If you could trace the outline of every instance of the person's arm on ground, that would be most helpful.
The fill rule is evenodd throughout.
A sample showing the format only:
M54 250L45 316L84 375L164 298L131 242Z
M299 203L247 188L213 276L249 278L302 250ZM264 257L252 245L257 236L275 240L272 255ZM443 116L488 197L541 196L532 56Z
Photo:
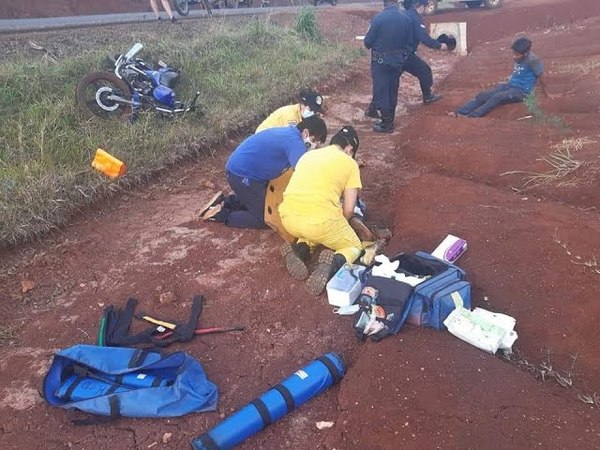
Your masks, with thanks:
M359 189L357 188L346 188L343 193L343 214L346 219L350 219L354 214L354 209L355 209L358 197L358 193Z

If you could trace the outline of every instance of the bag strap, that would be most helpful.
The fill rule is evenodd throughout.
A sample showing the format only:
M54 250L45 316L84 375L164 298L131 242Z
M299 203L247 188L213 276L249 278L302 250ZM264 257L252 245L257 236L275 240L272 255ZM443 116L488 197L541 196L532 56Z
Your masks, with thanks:
M338 369L335 365L330 359L325 356L320 357L316 360L318 361L325 365L331 375L333 380L333 384L337 384L342 378L342 376L340 373Z
M204 296L200 295L194 295L192 302L192 306L189 318L186 324L180 324L176 326L171 336L165 339L160 339L152 338L153 343L158 346L164 346L174 342L188 342L194 337L197 326L197 323L202 312Z
M204 433L204 434L198 437L197 440L202 444L204 449L209 450L220 450L220 449L214 440L208 433Z
M108 399L110 411L110 416L97 416L89 417L85 419L78 419L72 420L73 425L78 426L83 426L105 424L114 421L120 417L120 403L117 395L110 395Z

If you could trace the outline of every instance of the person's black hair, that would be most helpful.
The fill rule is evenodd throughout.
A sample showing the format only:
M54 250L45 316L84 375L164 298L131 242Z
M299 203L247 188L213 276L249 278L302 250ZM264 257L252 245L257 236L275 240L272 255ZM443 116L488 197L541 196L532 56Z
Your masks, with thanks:
M524 37L520 37L515 40L511 46L511 49L516 52L523 55L529 52L531 48L532 44L532 41L528 38Z
M309 131L309 136L314 136L322 143L326 141L328 132L324 120L316 115L303 119L300 123L298 123L297 127L301 132L306 129Z
M330 145L337 145L344 149L349 145L352 147L352 156L354 159L359 147L359 140L358 135L353 127L349 125L346 125L331 138Z

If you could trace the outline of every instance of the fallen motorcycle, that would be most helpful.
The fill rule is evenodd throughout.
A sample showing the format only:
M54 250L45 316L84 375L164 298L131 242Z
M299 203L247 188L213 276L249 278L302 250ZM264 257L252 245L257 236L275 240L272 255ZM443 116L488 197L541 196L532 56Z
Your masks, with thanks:
M200 92L196 92L192 99L187 102L177 101L174 88L180 76L180 71L160 61L157 69L150 66L141 59L134 57L143 47L142 43L137 43L127 53L108 57L114 65L113 73L105 71L99 72L91 72L79 81L76 88L76 100L79 107L87 110L100 117L105 118L129 114L134 121L140 109L153 110L166 117L173 117L196 109L196 105Z

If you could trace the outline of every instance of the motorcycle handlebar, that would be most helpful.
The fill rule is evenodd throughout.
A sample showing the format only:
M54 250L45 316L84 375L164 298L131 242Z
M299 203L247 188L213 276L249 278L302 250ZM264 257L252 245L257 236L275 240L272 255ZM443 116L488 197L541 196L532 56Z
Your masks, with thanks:
M138 42L125 54L125 59L128 61L132 59L137 53L142 50L143 46L142 44Z

